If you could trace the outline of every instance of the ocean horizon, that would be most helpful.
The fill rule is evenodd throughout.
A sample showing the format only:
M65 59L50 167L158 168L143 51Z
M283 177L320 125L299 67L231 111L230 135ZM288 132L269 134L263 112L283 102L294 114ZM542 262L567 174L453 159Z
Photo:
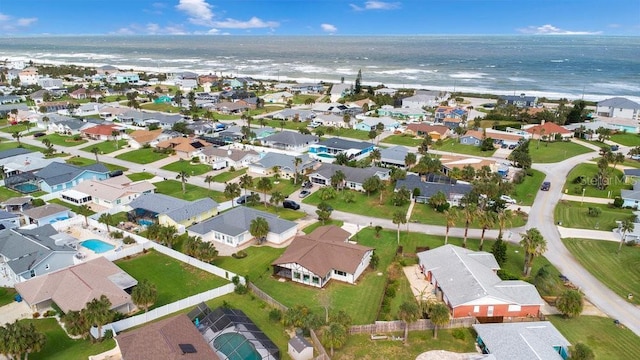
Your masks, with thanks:
M362 84L367 85L453 91L506 95L523 93L540 97L597 100L619 96L640 102L640 37L594 36L483 36L436 36L426 35L404 36L208 36L191 35L170 36L56 36L0 38L0 57L7 60L33 61L37 63L93 66L112 65L124 70L128 69L170 73L183 71L230 76L249 76L259 79L306 82L338 82L353 83L358 72L362 72Z

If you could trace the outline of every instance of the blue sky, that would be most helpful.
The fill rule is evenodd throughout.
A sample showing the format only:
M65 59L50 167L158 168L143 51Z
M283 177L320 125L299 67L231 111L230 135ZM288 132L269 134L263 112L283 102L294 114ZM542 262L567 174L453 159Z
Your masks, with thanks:
M640 0L421 0L377 1L345 0L80 0L0 0L0 36L106 34L137 35L189 34L234 35L378 35L425 34L555 34L640 35Z

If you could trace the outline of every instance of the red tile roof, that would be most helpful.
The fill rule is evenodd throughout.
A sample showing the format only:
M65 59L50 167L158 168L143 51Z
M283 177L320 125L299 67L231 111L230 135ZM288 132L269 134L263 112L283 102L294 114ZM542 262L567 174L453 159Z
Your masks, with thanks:
M548 135L557 133L562 134L571 134L572 132L561 126L551 122L546 122L543 124L534 126L530 128L526 129L527 132L532 134L537 135L541 134L541 130L544 129L544 134Z

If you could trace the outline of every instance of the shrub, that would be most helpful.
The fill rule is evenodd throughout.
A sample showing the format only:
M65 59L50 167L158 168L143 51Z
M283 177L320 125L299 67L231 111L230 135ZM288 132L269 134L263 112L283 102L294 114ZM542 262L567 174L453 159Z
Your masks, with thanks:
M192 156L191 162L194 163L200 163L200 158L196 156L194 156L193 158Z
M38 312L34 312L32 316L33 316L34 319L36 319L40 317L42 315Z
M45 205L45 201L41 199L37 198L38 199L32 199L31 204L32 202L32 206L37 207Z
M103 338L105 339L109 339L113 338L113 330L109 329L104 332L104 334Z
M624 204L624 200L620 197L616 197L613 202L613 206L617 208L622 208L623 204Z
M231 166L229 169L230 172L235 172L236 170L234 166Z
M525 178L525 172L521 170L516 172L513 177L513 183L516 184L520 184L524 182Z
M247 252L243 250L241 250L237 252L232 254L232 258L233 257L237 259L241 259L244 258L248 256Z
M595 356L593 352L588 346L583 343L577 343L570 351L571 355L571 359L576 360L591 360L595 359Z
M248 287L245 285L241 284L237 284L235 287L234 292L238 294L246 294L248 291Z
M282 318L282 311L274 308L269 313L269 319L274 322L279 322Z
M456 339L461 340L465 340L466 336L466 330L462 328L456 328L452 330L452 336Z
M497 275L503 280L518 280L520 279L519 276L513 274L503 269L501 269L497 271Z
M637 241L635 240L630 240L625 242L625 245L632 247L637 245Z
M118 231L114 231L110 233L110 236L116 239L122 239L124 236L122 232Z
M123 243L126 244L131 244L135 243L135 241L131 236L127 236L123 239Z
M42 315L45 317L52 317L56 315L57 313L57 311L53 310L49 310L47 311Z

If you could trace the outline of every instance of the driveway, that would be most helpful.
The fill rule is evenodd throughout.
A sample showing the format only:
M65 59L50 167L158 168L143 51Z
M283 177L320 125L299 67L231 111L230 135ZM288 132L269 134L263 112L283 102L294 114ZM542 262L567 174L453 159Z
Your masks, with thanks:
M24 301L20 302L15 302L15 301L1 307L0 308L0 325L3 325L7 323L11 323L16 320L30 318L32 317L32 312L29 306Z

